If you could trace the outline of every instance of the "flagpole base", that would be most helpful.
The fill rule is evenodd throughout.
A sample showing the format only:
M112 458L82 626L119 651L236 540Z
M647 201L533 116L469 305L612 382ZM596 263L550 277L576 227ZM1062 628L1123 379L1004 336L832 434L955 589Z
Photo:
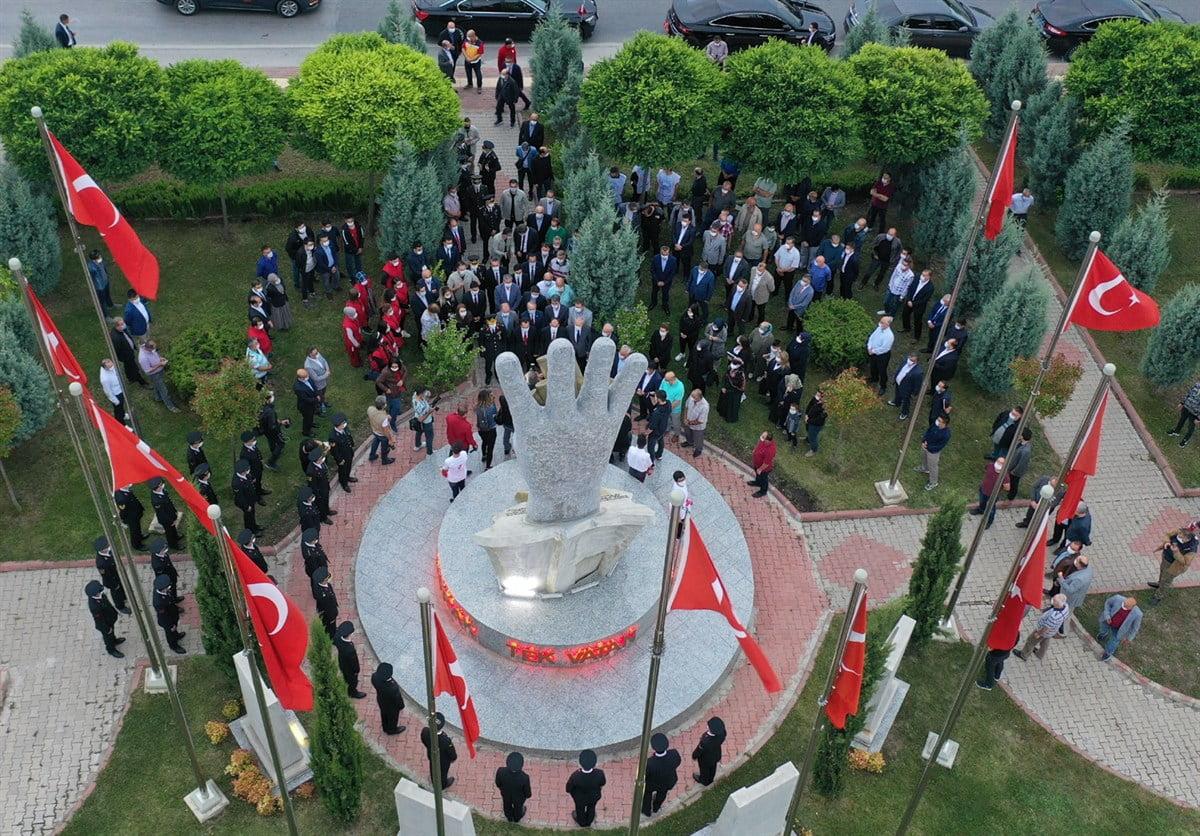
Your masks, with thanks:
M875 483L875 488L882 502L886 506L892 506L901 504L907 500L908 496L899 479L894 485L888 480L882 480Z
M229 804L228 799L211 778L204 787L195 789L186 795L184 801L199 823L204 823L218 816Z
M937 759L937 763L948 770L952 768L956 759L959 749L959 742L948 738L943 745ZM937 732L929 731L921 755L923 760L928 760L937 743L938 737Z
M156 672L152 667L148 667L145 672L144 681L144 692L150 694L158 694L167 692L167 684L164 676ZM178 683L177 666L173 665L167 665L168 674L171 678L172 683Z
M949 643L957 643L962 640L958 632L955 615L952 613L943 620L939 622L932 637L935 641L939 641Z

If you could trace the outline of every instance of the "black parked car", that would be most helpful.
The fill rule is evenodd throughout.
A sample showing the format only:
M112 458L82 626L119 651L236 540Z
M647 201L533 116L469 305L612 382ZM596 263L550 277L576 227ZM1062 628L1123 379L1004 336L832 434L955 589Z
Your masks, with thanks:
M1114 20L1132 19L1150 23L1160 20L1186 22L1182 16L1172 10L1138 0L1041 0L1030 13L1030 20L1041 33L1052 53L1070 58L1078 46L1090 39L1103 23Z
M453 20L461 31L474 30L485 43L505 38L528 39L535 26L549 14L547 0L414 0L412 7L414 15L430 37L436 39L445 28L448 21ZM596 0L550 0L570 25L579 29L582 38L587 39L592 35L598 22L598 10Z
M160 3L174 7L181 15L190 16L201 10L242 10L274 12L285 18L292 18L304 11L314 11L319 7L321 0L159 0Z
M855 25L871 4L875 7L881 21L894 33L902 31L908 35L911 45L940 49L951 54L965 56L969 53L974 37L994 24L994 18L982 9L964 4L958 0L856 0L852 0L844 21L844 27L847 32Z
M732 51L760 45L772 37L800 45L808 45L810 41L828 51L833 48L836 32L834 21L820 6L800 0L674 0L664 22L664 31L669 35L680 37L693 46L704 47L717 35L721 35ZM817 23L817 36L810 36L811 23Z

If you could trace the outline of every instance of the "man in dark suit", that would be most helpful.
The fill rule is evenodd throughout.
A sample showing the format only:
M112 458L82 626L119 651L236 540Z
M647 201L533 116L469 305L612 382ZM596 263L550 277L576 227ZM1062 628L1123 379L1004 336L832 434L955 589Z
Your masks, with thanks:
M924 373L919 363L919 355L914 352L908 355L906 361L897 372L894 379L895 383L895 391L893 399L888 405L898 407L900 421L908 417L912 400L919 390L923 380Z
M582 369L585 364L592 344L595 338L591 328L587 326L583 317L576 317L574 323L569 327L566 337L572 344L577 362Z
M597 757L593 750L587 749L581 752L578 760L580 768L571 774L566 785L566 791L571 797L574 803L572 818L580 827L589 827L595 819L595 809L602 796L602 789L606 783L605 771L596 767Z
M929 424L933 425L937 417L944 417L948 419L952 410L952 397L945 379L934 383L932 391L932 398L929 416Z
M926 347L922 352L928 354L933 353L934 346L939 332L944 321L949 312L950 294L944 294L934 307L932 312L925 322L928 327L928 338Z
M683 272L688 273L692 270L693 246L696 236L695 226L685 212L672 226L672 236L671 240L672 250L678 259Z
M549 301L544 310L547 320L554 318L558 318L560 325L569 326L573 321L573 317L567 307L561 304L560 298L556 297Z
M306 369L299 369L296 373L296 380L292 387L297 403L297 409L302 415L302 435L310 438L313 434L313 426L316 413L320 405L319 397Z
M113 327L110 332L110 337L119 362L121 362L127 383L136 383L143 386L148 386L147 382L142 375L138 360L138 346L123 318L117 317L114 321Z
M537 333L535 349L535 356L539 356L546 353L551 343L556 339L567 337L567 330L561 326L560 318L550 315L549 324Z
M712 297L715 285L715 277L705 264L701 263L690 269L690 274L687 286L688 304L699 304L702 319L707 321L709 313L709 303Z
M546 214L544 206L538 205L527 216L525 220L526 226L536 235L539 242L540 243L546 240L546 233L550 226L550 216Z
M534 148L541 148L545 143L545 132L544 127L539 120L539 112L531 111L527 120L523 121L520 127L516 142L517 146L522 142L527 142Z
M727 256L722 267L722 276L726 292L726 300L729 300L739 280L749 281L751 267L744 255L742 249L738 248L732 255Z
M521 295L521 290L519 285L515 282L510 274L505 274L501 282L497 287L494 294L495 310L499 311L502 304L507 303L511 310L517 310L520 303Z
M901 240L897 234L895 227L890 227L887 231L876 236L872 246L873 261L870 268L864 276L862 282L864 286L873 274L873 287L878 288L883 281L890 276L900 258L903 248Z
M507 755L505 766L497 769L495 776L495 786L500 789L505 817L508 821L515 823L521 820L526 812L525 801L531 797L531 788L529 776L523 771L524 759L520 752L512 752Z
M517 355L521 362L522 369L528 369L529 365L537 355L537 335L527 314L522 314L519 326L510 337L508 350Z
M664 368L668 366L671 360L674 343L674 339L670 331L668 323L664 321L651 337L648 356L649 360Z
M853 241L847 241L844 247L840 264L836 265L840 280L839 290L842 298L849 299L853 297L853 289L860 273L860 258L857 247Z
M931 371L931 384L936 386L939 381L947 381L954 378L961 354L956 340L952 338L945 341L942 349L934 356Z
M444 231L443 239L449 239L460 254L460 259L464 257L466 242L465 234L463 229L458 220L454 218L449 218Z
M652 310L661 298L661 307L664 312L670 313L670 290L674 279L678 272L679 260L671 254L671 248L667 245L663 245L658 255L652 257L650 267L652 279L649 307Z
M647 420L654 406L654 396L662 382L663 377L659 370L662 366L651 358L648 364L647 368L640 379L635 390L635 396L638 402L639 412L637 420Z
M746 325L754 318L755 307L745 279L739 281L732 294L728 304L729 326L734 335L740 336Z
M462 250L454 244L453 238L445 235L437 255L438 263L442 268L445 276L447 276L456 269L462 254Z
M457 62L466 39L466 35L464 31L458 28L454 20L450 20L441 32L438 37L439 42L445 42L449 44L453 55L454 61Z
M956 315L950 327L947 329L946 338L956 340L956 345L961 352L964 349L968 339L969 333L967 329L967 322L965 318L959 315Z
M478 282L471 281L461 300L476 323L482 323L487 315L488 307L487 294L480 287Z
M420 242L416 242L405 258L405 266L406 274L412 281L416 282L421 275L424 269L431 266L428 254L424 251L423 246Z
M64 48L73 48L77 43L76 35L70 27L70 20L69 15L64 13L59 16L58 22L55 28L55 37L60 46Z
M1000 412L994 420L991 429L992 452L984 458L992 460L996 459L1006 454L1016 434L1017 427L1023 415L1023 406L1016 406L1011 409Z
M517 276L521 292L526 293L541 280L543 271L538 256L535 243L531 240L535 249L527 254L525 263L522 264ZM531 231L525 234L532 236Z
M902 325L905 332L912 332L914 340L919 342L927 308L934 289L931 270L925 269L921 273L917 280L910 283L903 301L902 312Z
M662 805L669 790L675 786L678 780L677 770L682 761L679 751L669 747L668 739L663 733L655 733L651 739L651 752L646 764L646 781L641 814L648 816L658 812Z
M457 756L455 748L450 738L443 730L445 720L442 712L435 712L435 722L437 730L437 743L439 754L440 780L442 789L446 789L453 785L455 779L449 776L449 771ZM426 750L430 766L432 780L432 756L430 731L427 725L421 731L421 740Z

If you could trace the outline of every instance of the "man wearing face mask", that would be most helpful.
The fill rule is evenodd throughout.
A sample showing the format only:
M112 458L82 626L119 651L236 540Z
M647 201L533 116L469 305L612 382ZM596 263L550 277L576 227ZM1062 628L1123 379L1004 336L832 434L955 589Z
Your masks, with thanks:
M887 215L890 201L894 194L895 187L892 181L890 173L885 171L875 183L870 191L871 203L867 217L867 225L874 227L878 219L878 227L885 227L887 223Z
M969 512L973 515L981 515L989 499L995 492L1008 489L1009 485L1007 478L1001 485L1000 474L1006 461L1004 456L1000 456L995 461L988 464L985 468L978 491L978 506ZM993 506L987 520L985 528L990 528L994 521L996 508Z
M876 236L872 245L872 253L873 259L870 269L863 274L861 286L865 286L868 280L874 275L873 286L878 289L885 277L890 277L900 260L903 250L903 245L894 227L890 227L883 233Z

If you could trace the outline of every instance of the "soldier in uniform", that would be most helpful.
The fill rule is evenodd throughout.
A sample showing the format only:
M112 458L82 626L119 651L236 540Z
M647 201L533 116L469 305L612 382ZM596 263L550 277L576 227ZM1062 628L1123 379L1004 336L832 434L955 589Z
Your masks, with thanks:
M258 433L266 438L271 454L264 466L274 471L278 470L278 462L283 454L286 440L283 432L291 423L290 419L279 419L276 412L274 392L269 390L264 404L260 410L258 421Z
M694 779L699 783L705 786L711 785L715 777L716 770L722 755L721 747L726 737L726 730L722 719L714 716L708 720L706 732L702 736L692 755L693 760L697 761L699 771L693 774Z
M261 550L257 545L255 533L249 529L244 529L238 534L237 541L243 551L259 569L266 574L269 573L269 568L266 560Z
M676 785L678 778L677 770L682 761L678 751L669 747L669 741L665 734L657 733L651 737L652 752L647 762L646 771L646 782L642 810L643 816L650 816L659 811L669 790Z
M256 504L258 500L258 495L251 477L251 464L242 458L235 463L235 473L232 485L234 505L242 511L244 527L258 534L262 533L263 529L257 525L256 516Z
M320 542L320 527L314 527L303 530L301 537L302 556L306 573L311 580L317 568L322 567L328 568L328 559Z
M306 473L309 462L309 454L320 446L320 442L315 439L310 437L303 440L300 445L297 452L300 470L301 473Z
M367 695L357 689L360 671L360 663L356 649L350 637L354 632L354 625L348 620L338 625L334 643L337 651L339 668L347 685L347 693L351 698L360 699Z
M114 555L108 540L106 536L100 536L94 540L95 558L95 565L100 575L104 587L108 589L111 596L113 606L122 613L129 615L132 611L128 608L126 594L119 574Z
M150 497L156 520L162 528L170 548L178 549L182 541L176 524L179 517L179 513L166 489L166 481L161 477L156 477L150 481L151 492Z
M235 460L244 461L250 465L250 475L256 494L256 504L265 505L265 501L262 497L269 495L270 491L264 489L262 485L263 469L263 461L261 453L257 447L257 433L252 430L247 430L241 434L242 445L235 454Z
M133 485L127 485L114 492L114 500L119 512L120 519L128 527L131 544L134 549L140 551L145 551L144 535L141 524L144 513L144 507L133 492Z
M89 612L92 616L96 630L100 632L107 653L114 658L124 658L124 654L117 649L117 645L123 643L126 639L115 637L114 628L118 619L117 610L104 594L104 586L99 582L94 580L87 583L85 590Z
M186 650L181 647L179 643L186 634L177 630L181 610L175 600L175 593L169 577L165 575L160 575L155 578L154 587L153 605L156 613L157 624L163 629L167 643L171 650L179 654L185 654Z
M357 478L351 476L351 470L354 454L354 442L348 427L347 417L342 413L336 413L332 420L333 428L328 439L331 446L330 451L337 466L337 475L338 481L343 491L350 493L350 483L357 482Z
M319 510L316 505L314 492L306 486L299 489L297 503L297 510L301 531L313 528L319 528L321 521Z
M195 468L192 472L195 482L195 487L202 497L210 504L220 504L215 490L211 484L211 473L210 466L206 463L202 463Z
M328 470L325 464L326 452L323 446L319 446L309 454L309 463L306 473L308 485L315 495L317 508L323 524L332 524L331 516L337 514L329 508L330 491Z
M311 581L311 588L316 608L323 626L332 639L335 633L335 626L338 614L338 603L335 591L332 586L329 573L327 567L319 567L314 571Z
M157 537L150 544L151 557L150 564L156 579L161 576L168 577L175 604L184 599L177 593L178 573L171 559L167 542L163 537Z
M400 687L393 677L393 666L388 663L381 663L371 677L371 682L376 694L377 703L379 707L383 731L389 735L399 734L405 730L406 726L398 723L400 713L404 707L404 701Z
M202 464L208 464L207 457L203 450L204 438L201 432L195 431L191 431L187 437L188 447L186 456L187 460L188 472L194 473L196 468Z
M455 779L449 776L450 767L457 758L456 750L448 734L443 731L445 719L441 712L435 712L435 723L438 731L437 742L439 750L439 760L441 783L442 789L447 789L454 784ZM431 780L433 780L431 742L430 731L426 723L420 734L422 743L426 750L430 765Z
M488 316L487 325L479 334L478 338L485 369L485 386L491 384L493 375L495 359L506 349L506 336L504 330L497 325L496 316Z
M495 777L495 786L500 789L505 817L510 822L520 822L526 812L525 801L531 797L531 786L528 774L523 771L524 758L519 752L512 752L507 755L506 766L497 769Z
M595 817L595 809L602 796L602 789L606 782L605 771L596 767L597 759L596 753L590 749L581 751L578 761L581 768L572 773L566 785L566 791L573 799L572 819L581 827L590 827Z

